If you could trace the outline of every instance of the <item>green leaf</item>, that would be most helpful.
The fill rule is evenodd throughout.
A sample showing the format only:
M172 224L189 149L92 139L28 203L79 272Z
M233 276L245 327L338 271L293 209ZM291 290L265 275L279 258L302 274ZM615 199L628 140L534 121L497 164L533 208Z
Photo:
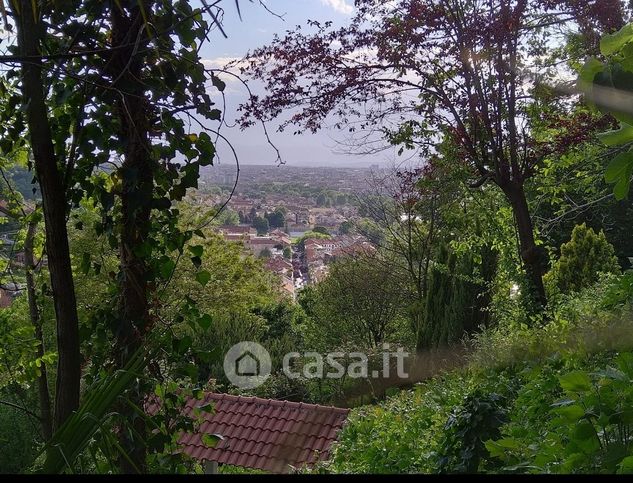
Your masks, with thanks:
M615 361L617 365L620 369L624 373L631 378L633 378L633 353L629 352L619 354Z
M588 59L582 67L579 73L577 84L578 89L583 92L587 92L591 89L595 77L598 73L603 71L605 67L604 64L594 57Z
M589 454L599 449L600 443L593 427L589 421L581 421L574 428L571 435L572 441L586 453Z
M579 420L585 413L582 407L576 404L560 407L555 409L554 412L561 416L565 421L570 422L575 422Z
M618 51L625 45L633 39L633 24L627 24L614 34L607 34L602 37L600 41L600 50L603 55L608 56Z
M170 443L170 438L166 434L158 432L147 441L147 446L153 450L153 451L158 452L162 452L165 446Z
M617 474L633 474L633 456L628 456L621 461L618 466Z
M591 390L591 381L587 373L580 371L574 371L569 373L558 378L561 386L565 391L574 392L583 392Z
M630 185L630 181L633 170L633 152L628 151L618 154L610 163L605 172L605 181L611 184L615 183L614 192L616 199L621 200L625 198L628 194Z
M211 414L214 414L215 412L215 404L211 403L208 403L201 406L199 406L196 408L197 410Z
M204 444L208 447L212 448L216 446L218 442L224 439L221 435L217 434L203 434L201 439L203 443Z
M162 277L162 278L166 279L170 277L175 267L175 262L170 259L166 259L161 263L160 268L160 273Z
M489 452L492 457L496 457L501 458L510 450L516 450L521 448L521 443L515 439L511 438L504 438L497 440L489 440L484 443L486 448Z
M212 79L211 79L213 86L217 88L220 92L224 91L226 87L226 84L220 79L215 75L212 75Z
M625 123L621 123L621 127L616 130L612 130L601 133L598 134L598 138L607 146L617 146L625 144L633 141L633 126L629 125Z
M197 245L193 246L189 246L189 249L194 257L202 257L204 251L204 247L201 245Z
M621 65L623 69L628 71L633 72L633 43L627 43L621 52L623 58L621 61Z
M176 339L176 338L172 340L172 346L175 352L179 354L184 354L191 346L193 341L190 336L187 335L180 339Z
M211 326L213 321L212 317L208 314L203 314L198 320L198 324L202 329L207 330L208 330L210 326Z
M633 125L633 113L629 112L610 110L610 114L619 121L624 124L631 125Z
M201 270L203 271L199 271L196 275L196 279L202 286L206 286L208 282L209 282L211 278L211 274L207 271L205 270Z

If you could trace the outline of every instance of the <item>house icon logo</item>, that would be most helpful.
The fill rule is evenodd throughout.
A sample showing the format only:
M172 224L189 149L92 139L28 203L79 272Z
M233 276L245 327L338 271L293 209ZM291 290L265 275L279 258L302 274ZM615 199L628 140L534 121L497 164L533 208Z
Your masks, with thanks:
M260 363L258 359L249 351L245 351L235 362L235 370L236 374L240 376L253 377L259 375L260 369Z
M236 344L225 354L224 363L224 370L227 377L232 384L242 389L251 389L259 386L268 378L271 372L271 360L268 351L262 346L255 342L246 341Z

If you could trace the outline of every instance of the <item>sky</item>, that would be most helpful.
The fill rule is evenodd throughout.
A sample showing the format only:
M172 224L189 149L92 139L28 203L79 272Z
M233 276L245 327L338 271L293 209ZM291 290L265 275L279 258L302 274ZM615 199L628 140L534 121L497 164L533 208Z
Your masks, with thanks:
M282 34L298 25L305 25L307 20L332 21L335 26L344 25L353 13L353 0L266 0L266 4L271 11L283 16L283 20L267 12L256 0L252 3L247 0L239 0L243 20L240 20L233 0L226 0L223 27L229 39L223 38L219 31L215 31L211 42L202 48L201 54L206 65L213 67L222 67L231 59L241 58L248 51L271 42L274 33ZM276 133L277 124L270 124L268 128L271 139L280 152L283 161L289 165L358 167L374 164L392 164L397 161L394 150L390 149L376 156L342 154L339 141L343 140L342 134L333 129L327 129L315 134L293 135L289 132ZM267 143L262 128L257 126L241 132L238 128L225 129L221 132L229 139L235 148L242 164L276 164L276 153ZM247 97L244 89L237 83L225 77L227 84L226 94L228 120L235 119L235 107ZM221 163L232 163L230 151L226 146L217 146ZM251 83L251 89L257 93L259 86Z

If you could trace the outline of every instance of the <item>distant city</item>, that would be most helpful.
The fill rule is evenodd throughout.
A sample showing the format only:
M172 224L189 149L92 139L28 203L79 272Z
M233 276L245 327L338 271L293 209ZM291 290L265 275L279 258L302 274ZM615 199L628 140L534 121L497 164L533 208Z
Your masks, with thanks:
M329 264L336 259L352 254L371 253L376 248L355 228L360 218L357 196L367 190L369 177L382 169L375 164L368 167L350 168L334 167L241 165L236 186L236 166L224 165L207 168L202 174L198 190L193 195L194 201L204 206L222 206L230 196L230 201L220 214L217 230L225 240L242 244L245 250L257 257L265 259L265 266L279 276L281 291L294 298L297 291L307 285L321 281L327 276Z

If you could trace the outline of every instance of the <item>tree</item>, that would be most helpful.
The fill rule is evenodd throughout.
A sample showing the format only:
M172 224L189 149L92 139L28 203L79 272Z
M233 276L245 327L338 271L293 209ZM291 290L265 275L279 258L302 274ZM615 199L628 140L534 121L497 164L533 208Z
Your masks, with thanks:
M317 196L316 203L319 208L325 206L325 201L326 203L327 198L325 195L325 193L319 193L319 196Z
M257 230L257 234L260 235L264 235L269 232L270 227L268 219L261 217L257 216L253 219L252 224L252 226Z
M595 2L529 2L525 0L447 0L399 0L395 2L356 1L357 12L349 25L335 30L327 23L310 22L317 32L307 35L299 28L255 51L246 58L241 72L265 83L266 95L253 98L246 104L242 124L247 126L255 119L271 119L288 109L298 110L282 127L294 122L302 129L317 131L330 113L339 117L338 127L349 126L349 131L358 133L362 151L367 152L384 145L385 132L389 142L429 154L448 136L460 149L454 162L464 161L470 169L474 188L491 181L501 190L513 209L522 260L536 301L542 306L547 303L542 278L545 265L544 255L536 243L525 187L543 157L533 149L529 111L538 105L537 84L548 75L547 65L533 61L534 53L547 54L554 46L547 42L547 33L563 24L579 26L582 34L595 28L613 29L622 24L622 8L616 0L599 0Z
M321 233L312 231L307 231L300 237L296 241L297 246L303 249L305 245L305 241L309 239L330 239L332 236Z
M286 225L285 215L283 209L277 208L274 212L270 213L265 213L264 217L267 219L271 228L282 228Z
M11 13L4 20L18 25L18 50L11 46L1 62L22 65L19 73L16 69L3 70L2 97L10 109L2 109L3 121L2 152L9 152L16 137L22 134L25 114L37 177L41 187L46 231L47 254L57 315L59 363L57 377L56 426L78 406L81 365L76 308L66 228L68 211L88 199L95 204L99 214L91 229L118 257L116 266L105 275L107 289L87 322L98 329L94 338L89 334L90 349L84 364L91 381L103 379L104 372L128 367L128 363L145 368L144 357L135 357L154 337L175 348L161 354L161 366L181 363L189 345L172 334L162 336L166 323L160 318L162 297L189 242L203 226L179 226L180 213L176 205L198 182L200 168L212 164L216 151L210 134L225 139L206 123L222 118L209 94L209 83L220 93L226 86L200 59L199 49L214 28L221 28L222 11L217 1L194 8L188 1L112 1L78 0L70 2L11 2ZM113 413L116 428L119 468L123 473L145 471L147 451L163 451L162 444L148 441L144 418L136 413L152 386L147 371L132 372L118 371L115 377L133 383ZM99 275L103 265L88 251L80 254L80 271ZM191 298L183 297L179 317L198 324L201 317ZM182 260L198 271L202 261L198 245L190 257ZM202 286L210 280L203 270L195 278ZM46 467L64 450L48 453ZM20 73L21 97L12 93ZM111 403L124 389L107 395Z
M496 262L494 253L487 246L482 249L480 265L474 262L476 255L471 252L459 257L443 242L430 273L428 291L423 309L424 319L417 337L417 349L447 345L457 342L467 333L471 333L489 322L488 306L491 298L489 285L494 274Z
M375 262L382 264L384 271L391 273L401 280L401 285L411 302L412 309L409 313L413 330L417 333L422 322L422 314L415 311L426 298L429 266L441 225L440 207L448 209L452 204L454 186L446 183L448 176L437 183L435 178L429 178L423 188L421 184L424 177L429 173L425 170L416 169L409 171L391 171L387 175L373 176L367 181L369 192L358 195L357 200L361 210L370 221L357 224L357 230L380 249L382 256L375 258Z
M350 221L346 221L342 222L339 228L339 234L343 235L347 235L351 233L354 228L354 224Z
M619 273L620 269L613 247L607 240L603 230L596 234L594 230L588 227L584 223L575 227L572 232L570 241L561 245L561 255L545 278L547 283L552 289L562 293L576 292L597 282L599 273Z
M315 226L312 231L315 233L319 233L324 235L328 235L329 236L330 234L326 228L322 226Z
M23 98L29 101L24 103L30 141L37 177L41 191L46 235L46 249L57 322L57 350L59 354L55 400L54 426L58 429L79 405L81 368L80 362L78 319L66 224L67 204L65 179L62 167L66 163L56 154L46 100L42 64L40 57L47 34L47 29L42 13L34 2L22 1L11 3L18 33L18 45L20 55L31 58L31 62L23 62L21 70L22 76L21 87Z
M402 314L407 299L396 278L385 272L370 258L347 258L333 263L326 279L304 294L299 300L310 319L306 344L318 350L328 350L347 347L379 348L383 342L399 342L405 337L407 324Z
M253 206L249 212L248 216L245 218L247 219L249 223L253 223L253 222L257 216L257 212L255 208Z
M216 217L217 222L221 225L233 226L238 225L241 221L239 214L233 210L227 207L225 207L219 214L217 218ZM217 207L218 209L221 207Z

